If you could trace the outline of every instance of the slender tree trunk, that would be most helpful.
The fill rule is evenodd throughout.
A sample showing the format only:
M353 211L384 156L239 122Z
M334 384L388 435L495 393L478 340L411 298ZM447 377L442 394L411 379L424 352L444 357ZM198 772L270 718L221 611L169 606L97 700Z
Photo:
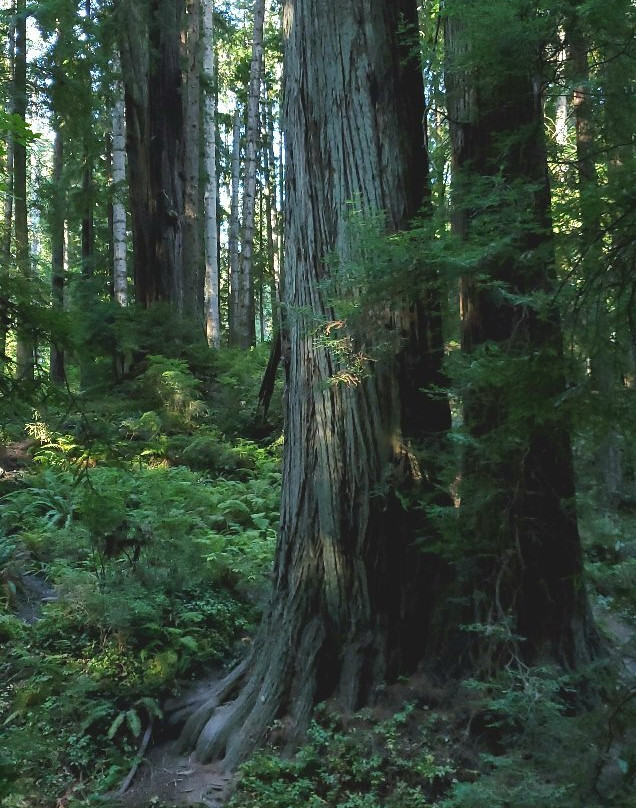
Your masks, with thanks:
M92 110L93 104L89 77L89 85L85 90L91 99L90 106L91 112L84 123L83 152L81 229L81 284L79 299L81 316L85 318L96 303L96 290L93 281L95 266L95 238L94 215L95 196L94 173L94 141ZM94 356L91 346L90 332L86 332L79 356L80 372L80 385L84 390L93 384ZM85 0L84 7L87 20L90 20L92 13L91 0Z
M239 287L239 199L240 179L240 149L241 117L237 100L237 107L234 114L233 127L231 169L231 189L230 216L228 232L229 273L230 287L229 314L229 334L235 333L235 323L238 317L237 310L239 297L238 293Z
M60 313L64 311L65 265L64 257L65 249L65 194L63 181L64 159L64 145L63 136L58 125L54 141L52 181L53 185L53 196L50 214L51 262L51 298L53 309ZM63 350L54 340L50 348L50 377L52 382L56 384L63 384L65 380L65 359Z
M203 0L202 6L203 26L203 73L204 87L203 138L205 179L204 202L205 266L205 323L207 340L210 347L219 348L221 335L219 297L218 225L217 218L217 197L216 138L216 91L214 29L214 0Z
M255 343L254 294L252 272L256 190L257 161L259 133L259 108L261 81L263 66L263 34L265 10L265 0L254 0L254 20L252 53L247 108L247 121L245 143L245 176L243 188L243 201L240 257L235 317L230 334L230 343L246 349Z
M14 138L10 132L7 137L5 161L6 169L6 191L4 196L2 240L0 247L0 258L3 271L10 266L13 222L14 172ZM10 322L8 306L8 300L2 299L0 303L0 371L4 371L6 364L6 343ZM13 85L14 79L15 37L15 21L11 20L8 27L8 57L9 79ZM12 93L6 104L6 110L8 114L13 114L14 108Z
M583 584L582 556L574 502L575 495L569 425L558 402L565 390L559 317L553 301L555 282L546 155L543 138L538 51L527 44L518 8L507 0L496 7L502 38L495 37L487 15L464 16L465 1L446 6L447 87L453 157L454 227L458 235L477 246L482 232L506 232L503 245L492 244L462 283L462 343L473 372L464 399L464 420L473 448L465 456L462 478L462 516L472 565L465 578L473 597L472 621L483 628L477 635L478 664L504 664L512 653L527 662L555 662L569 668L588 662L597 649L597 638L589 612ZM483 27L487 25L491 70L469 65L473 50L483 46ZM515 204L523 214L522 224L506 194L496 206L493 200L502 178L506 189L513 189ZM510 35L525 44L512 55L507 46Z
M184 191L183 237L182 247L183 251L183 314L192 322L202 326L204 313L204 292L203 255L201 249L199 209L200 139L201 94L200 90L201 60L200 28L201 24L201 0L187 0L185 22L183 28L183 132L182 136ZM203 48L208 47L204 39Z
M112 127L112 185L113 189L112 212L113 274L113 289L115 301L121 306L126 306L128 302L127 255L125 192L126 186L125 112L125 97L123 83L117 76L114 86L114 94L115 100L111 115ZM117 59L114 68L116 75L120 70L119 59Z
M415 442L435 441L450 423L447 403L428 398L421 390L439 376L441 345L437 316L426 312L417 297L402 299L395 309L377 311L374 326L351 338L359 350L390 339L393 351L382 351L361 378L345 383L334 381L347 368L315 333L338 325L323 290L333 264L327 257L352 258L354 237L347 214L349 200L358 199L362 216L383 217L389 232L403 227L421 204L426 175L422 128L422 87L420 67L410 41L402 42L397 32L406 24L417 25L416 4L410 0L343 3L339 0L287 0L286 5L287 267L286 302L291 312L290 341L284 350L289 377L286 417L281 528L273 576L274 592L250 660L234 674L191 716L183 737L197 741L197 753L204 759L224 754L228 768L249 753L275 718L288 715L294 736L304 731L315 703L333 696L344 710L356 709L371 699L380 684L414 668L425 650L434 570L414 545L414 521L400 503L407 493L426 486L426 471L416 460ZM246 672L248 679L234 701L218 706ZM427 532L420 511L419 529Z
M268 269L271 274L271 287L272 319L275 328L279 323L280 317L280 289L281 285L278 236L278 214L276 200L276 186L274 144L274 126L273 115L270 108L267 118L267 138L266 147L263 151L263 159L265 218L267 245L267 257Z
M29 247L27 192L27 150L25 144L16 139L14 145L15 246L17 270L27 284L31 278ZM25 121L27 108L27 79L26 0L16 0L16 29L13 98L13 112ZM23 380L34 380L34 337L27 324L23 321L17 324L16 373L17 378Z

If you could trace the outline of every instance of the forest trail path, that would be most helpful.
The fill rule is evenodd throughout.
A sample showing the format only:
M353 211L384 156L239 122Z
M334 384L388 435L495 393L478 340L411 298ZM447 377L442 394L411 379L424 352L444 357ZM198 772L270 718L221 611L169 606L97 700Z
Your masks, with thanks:
M231 782L231 777L221 771L218 763L202 764L194 760L192 755L184 755L179 752L176 741L170 741L153 748L145 758L135 781L122 797L118 800L118 804L126 808L144 808L155 805L176 806L205 806L205 808L220 808L228 799Z
M175 808L179 806L196 806L200 808L220 808L229 800L233 782L233 776L223 771L219 763L204 764L197 762L192 754L181 754L176 740L169 740L160 743L146 754L131 785L116 803L123 808ZM624 686L631 690L636 682L636 636L633 625L608 610L598 607L595 611L595 617L617 665L623 667L620 676ZM415 676L409 682L387 688L386 698L373 709L379 720L389 717L415 696L424 696L426 701L437 701L441 694L433 693ZM218 681L219 674L213 678L194 683L189 691L190 696L195 698Z

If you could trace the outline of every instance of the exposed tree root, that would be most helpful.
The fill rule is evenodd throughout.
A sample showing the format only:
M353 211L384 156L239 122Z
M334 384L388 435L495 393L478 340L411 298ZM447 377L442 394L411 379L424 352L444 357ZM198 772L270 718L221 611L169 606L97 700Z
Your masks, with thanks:
M316 658L324 636L319 620L314 619L302 629L300 642L291 642L290 632L268 633L266 621L261 630L260 638L275 636L274 642L258 641L252 654L213 689L206 700L198 705L189 705L192 711L183 728L180 739L181 749L194 748L197 759L203 762L221 758L225 771L232 770L258 746L275 720L289 711L291 715L294 738L306 729L315 700ZM295 659L292 659L291 649L295 649Z

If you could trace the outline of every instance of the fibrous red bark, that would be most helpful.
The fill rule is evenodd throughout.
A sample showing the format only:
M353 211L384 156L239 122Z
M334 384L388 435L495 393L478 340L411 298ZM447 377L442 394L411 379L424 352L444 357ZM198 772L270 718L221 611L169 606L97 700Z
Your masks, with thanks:
M367 703L386 680L413 669L426 647L433 570L414 543L414 521L403 505L410 492L427 486L427 469L419 465L414 444L437 439L449 424L448 404L422 391L439 380L440 348L439 316L434 306L425 309L415 289L393 305L378 307L373 328L364 325L355 335L341 329L342 343L354 351L378 353L363 369L352 369L334 341L340 325L325 292L334 266L356 258L356 234L348 213L353 199L362 221L372 218L390 232L404 227L423 201L427 168L422 127L423 98L421 74L412 39L398 33L416 22L416 4L410 0L287 0L284 12L286 39L285 126L287 160L285 295L289 341L283 353L288 373L281 524L273 576L273 595L251 655L245 666L196 709L184 728L184 743L193 742L201 758L223 757L230 768L252 750L275 718L287 715L298 734L305 728L314 704L331 696L346 711Z

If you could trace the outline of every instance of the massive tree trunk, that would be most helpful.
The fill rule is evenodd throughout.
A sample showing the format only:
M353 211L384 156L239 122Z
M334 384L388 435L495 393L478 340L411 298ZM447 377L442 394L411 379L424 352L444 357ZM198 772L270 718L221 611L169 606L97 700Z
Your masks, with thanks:
M202 0L202 19L203 53L202 58L204 87L203 118L203 139L205 182L204 189L204 232L205 254L205 324L207 341L210 346L216 348L220 347L221 330L220 325L218 241L217 202L216 131L216 91L214 35L214 0Z
M543 139L538 48L534 48L517 4L506 0L486 13L471 0L460 0L447 6L446 38L448 107L451 125L455 230L480 256L462 282L463 344L471 369L464 400L464 421L472 446L465 456L462 484L462 511L470 561L465 580L473 595L473 622L480 626L478 648L493 663L492 653L517 654L527 662L548 661L571 667L587 662L595 651L596 639L583 587L582 556L575 509L572 458L566 411L560 324L554 300L555 282L546 158Z
M419 465L415 449L444 432L450 421L446 401L429 399L421 390L439 379L441 344L437 314L425 311L416 291L424 273L415 276L410 300L405 296L392 307L377 305L370 322L355 333L340 330L338 344L374 357L357 377L334 343L337 315L329 305L327 288L335 263L353 258L357 232L347 213L354 199L362 220L381 217L388 232L403 228L422 203L427 168L422 129L423 95L419 62L410 39L397 32L417 23L415 0L287 0L284 11L286 43L285 121L287 158L286 304L289 311L290 342L285 358L288 375L281 526L273 575L273 595L250 659L195 711L184 729L184 740L194 741L200 758L223 756L229 768L251 751L275 717L290 716L293 734L303 732L315 703L332 696L343 710L354 710L370 700L385 681L413 669L425 650L434 568L414 545L414 518L402 504L411 493L427 487L430 468ZM234 701L217 706L235 688L244 672L247 679ZM428 532L420 510L418 535Z
M252 271L256 189L257 161L257 149L259 134L259 107L263 61L263 34L265 10L265 0L255 0L252 51L247 106L247 120L245 140L245 170L244 174L242 223L237 295L235 299L236 305L231 322L230 343L243 348L249 348L255 341L254 297Z

